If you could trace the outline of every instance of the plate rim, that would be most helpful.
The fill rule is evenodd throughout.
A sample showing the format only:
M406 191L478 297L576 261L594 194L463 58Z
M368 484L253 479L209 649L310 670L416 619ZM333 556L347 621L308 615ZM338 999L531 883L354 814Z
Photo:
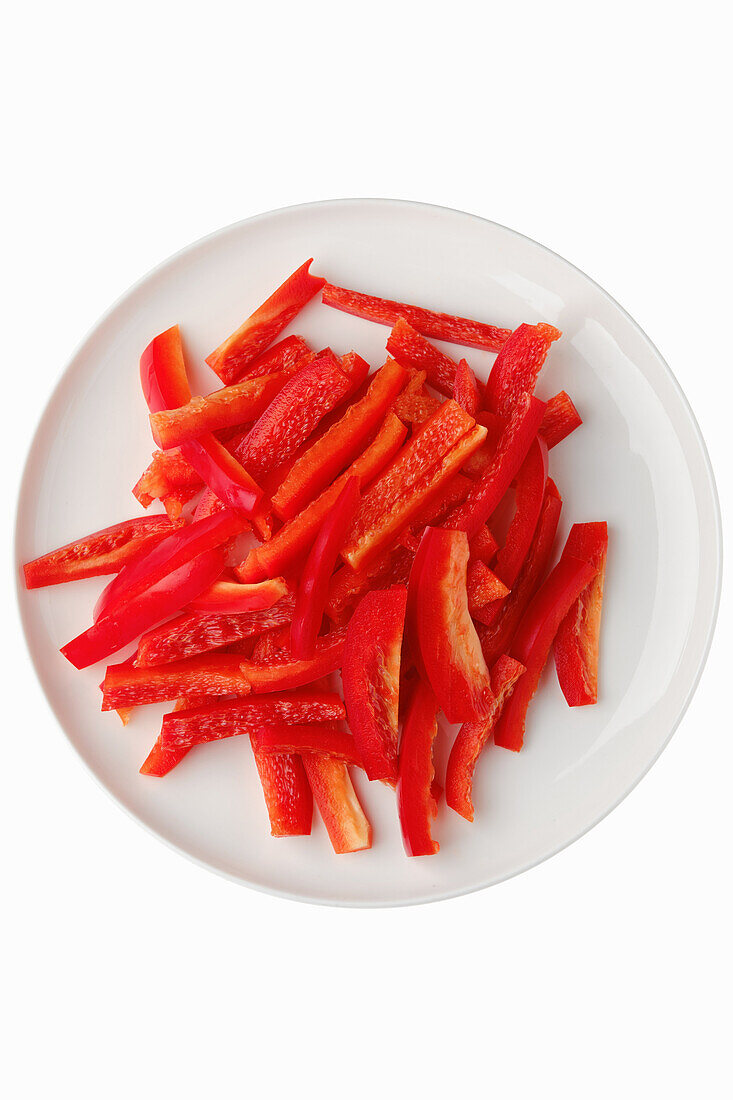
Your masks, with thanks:
M100 789L139 826L187 860L236 884L275 897L303 903L340 908L369 909L407 907L465 896L507 881L547 861L583 837L615 810L633 791L653 767L679 727L696 692L707 663L719 615L722 587L723 549L722 518L715 475L706 442L688 398L671 367L644 329L606 289L573 262L531 237L482 215L448 206L409 199L367 196L331 198L282 206L232 222L190 242L150 268L116 297L78 342L58 374L46 400L29 445L19 481L13 537L16 600L24 638L38 684L50 712L67 743ZM47 416L67 375L77 358L109 321L117 309L149 281L191 253L249 224L292 211L321 207L351 206L361 204L408 207L460 216L488 224L542 250L587 280L631 325L653 353L669 380L691 427L705 476L704 484L692 484L696 502L707 489L714 519L715 537L714 555L715 573L712 605L703 642L697 654L695 670L676 716L654 756L616 799L579 831L538 858L533 858L508 872L468 886L398 900L327 898L275 888L217 866L181 847L126 805L100 778L67 733L54 708L36 660L24 605L26 597L20 554L20 532L32 461ZM690 444L680 440L682 451L689 468ZM700 604L697 599L693 618Z

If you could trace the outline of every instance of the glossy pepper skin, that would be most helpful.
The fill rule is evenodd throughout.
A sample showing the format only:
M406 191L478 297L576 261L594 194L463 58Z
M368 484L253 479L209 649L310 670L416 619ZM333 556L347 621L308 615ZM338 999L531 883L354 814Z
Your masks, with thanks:
M357 797L346 764L331 757L315 754L305 754L302 759L317 806L336 854L346 854L372 848L372 827Z
M352 735L329 725L289 725L281 723L261 727L257 734L258 748L261 753L275 753L316 754L328 756L348 764L364 767Z
M498 506L519 470L539 429L545 409L545 404L533 397L526 396L520 398L504 428L492 461L474 484L465 501L455 509L446 522L446 526L466 532L470 538L476 535L481 526L485 524Z
M302 760L298 755L287 753L270 754L260 751L260 733L253 731L250 736L250 740L270 822L272 837L282 837L310 835L312 824L313 798Z
M389 360L374 377L364 397L348 408L342 417L298 458L272 497L273 507L282 520L292 519L337 477L347 465L359 457L370 437L381 425L391 404L407 381L407 374L395 361Z
M503 655L492 665L491 680L494 701L488 714L479 721L464 723L458 733L451 750L446 771L445 797L447 805L469 821L474 820L474 809L472 801L473 776L478 758L489 740L503 708L517 681L524 671L524 666L513 658Z
M413 694L405 721L401 740L397 792L398 808L404 848L408 856L432 855L438 852L440 846L431 836L431 824L437 812L437 805L433 792L434 773L433 756L433 745L437 732L437 715L438 703L429 685L421 680Z
M317 637L321 626L328 594L329 581L347 533L351 526L360 502L359 482L357 478L351 476L346 482L329 514L325 518L306 560L299 582L290 634L293 657L310 658L315 650Z
M343 689L349 725L369 779L396 782L398 770L398 710L401 654L407 596L405 586L395 586L386 590L369 592L360 601L347 627L342 672Z
M140 377L144 396L151 412L156 412L186 404L191 399L191 392L187 378L179 327L175 325L155 337L145 349L140 360Z
M562 502L554 482L548 479L545 497L533 541L522 569L510 593L502 605L498 617L489 608L488 624L483 624L483 608L477 608L474 614L479 623L478 630L485 658L491 665L499 656L509 650L514 635L529 602L546 574L552 555L555 537L562 506Z
M559 625L579 595L596 574L595 568L586 562L564 554L533 598L523 616L511 645L511 655L525 666L525 672L517 684L503 711L494 735L496 745L518 752L523 744L527 709L535 693Z
M128 597L99 616L92 626L62 648L61 653L79 670L101 661L130 643L142 633L169 616L193 599L220 575L225 565L225 553L219 546L205 551L167 574L151 582L143 589Z
M483 656L479 639L468 609L466 581L469 552L468 540L464 532L428 527L423 537L419 551L416 619L420 653L430 684L449 722L460 722L479 719L487 713L493 702L489 672Z
M605 572L608 544L608 529L606 522L577 523L571 528L564 553L587 562L597 570L595 577L579 596L559 627L554 645L555 664L561 689L570 707L595 704L598 698L598 673L599 643Z
M165 516L156 515L135 518L111 526L71 542L24 565L24 580L27 589L33 589L85 578L113 574L175 531L177 526Z
M433 338L477 348L498 351L511 334L511 330L498 328L492 325L449 314L440 313L417 306L356 292L327 283L323 290L323 300L325 304L357 316L386 325L393 325L402 317L417 331Z
M254 638L265 632L285 625L291 621L294 607L294 596L288 594L267 610L233 614L186 612L143 635L138 645L135 661L137 667L154 666L180 660Z
M361 487L373 480L396 453L404 440L408 430L394 414L388 413L380 430L372 443L358 459L327 489L301 513L288 522L264 545L252 549L246 559L235 571L242 582L246 583L288 573L308 552L324 519L334 504L349 477L357 477Z
M311 258L293 272L248 319L214 351L206 358L206 362L225 384L230 384L238 380L246 371L249 364L272 343L280 333L323 286L326 280L310 273Z
M485 392L485 400L488 410L506 419L511 413L519 398L533 394L537 378L553 342L560 338L561 332L553 326L541 323L536 325L521 324L511 335L502 346L490 373Z
M162 776L168 773L194 746L232 736L249 735L270 722L299 724L337 721L345 717L345 709L339 697L333 693L304 689L213 703L172 711L164 717L160 735L140 770L142 774Z

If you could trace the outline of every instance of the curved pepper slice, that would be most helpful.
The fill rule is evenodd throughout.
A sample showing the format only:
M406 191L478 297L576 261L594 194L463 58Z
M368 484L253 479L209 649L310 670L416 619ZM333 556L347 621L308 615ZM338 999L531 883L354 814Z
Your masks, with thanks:
M511 655L525 666L525 672L517 684L503 711L495 732L495 744L519 752L523 744L527 708L533 697L559 625L579 595L596 574L595 568L586 562L564 554L533 598L522 618L511 646Z
M489 410L505 418L509 417L519 398L533 393L538 376L552 343L563 334L552 325L541 323L536 325L521 324L503 345L492 368L486 385L485 400Z
M437 312L420 307L357 292L326 283L323 290L323 303L351 314L385 325L393 325L401 318L405 318L418 332L434 338L467 346L497 351L511 334L511 330L498 328L492 325L461 317Z
M263 753L274 753L289 752L301 755L311 753L332 757L350 765L363 766L353 736L341 730L325 725L288 725L282 724L261 727L257 734L258 750Z
M140 360L140 370L141 384L146 401L152 413L186 404L192 398L186 372L179 327L175 325L155 337L145 349Z
M314 797L334 850L338 854L345 854L371 848L372 840L372 828L356 795L346 764L339 760L317 754L306 754L302 759Z
M253 731L250 736L250 740L269 818L272 837L311 835L313 800L311 789L302 761L298 755L287 753L270 754L260 750L261 733Z
M290 377L292 372L281 371L276 373L253 378L203 396L193 397L184 405L161 410L150 415L152 434L158 446L165 450L199 437L205 433L240 425L258 418Z
M533 397L526 396L519 399L504 429L492 461L472 487L465 501L455 509L446 522L447 527L466 531L469 537L473 537L498 506L519 470L538 431L545 409L544 403Z
M431 824L437 812L437 803L433 793L434 772L433 757L433 743L437 734L437 715L438 703L429 685L422 681L417 686L412 697L405 721L401 741L397 790L398 808L404 847L408 856L432 855L438 852L440 846L431 836Z
M569 534L564 553L587 562L597 570L595 577L578 598L559 627L554 645L554 656L559 683L569 707L596 704L598 697L598 670L599 642L605 571L608 543L608 531L606 522L574 524Z
M317 637L321 626L328 594L329 581L345 538L359 506L360 496L358 478L350 477L346 482L317 536L310 551L300 578L290 634L293 657L310 658L315 650Z
M260 307L230 336L213 352L205 360L226 385L239 379L253 359L266 349L279 334L322 287L326 280L309 273L312 257L286 279Z
M539 518L545 493L548 470L547 446L538 436L533 442L517 475L515 495L515 512L504 543L497 555L493 571L510 589L516 580L529 550Z
M99 598L94 610L95 620L120 605L128 602L135 596L188 563L201 553L223 545L240 533L244 526L244 521L232 511L223 511L214 516L176 529L150 551L122 568L115 578L106 586ZM198 596L198 591L190 597Z
M88 630L75 638L61 649L62 654L78 669L85 668L109 656L134 640L139 635L187 604L216 579L224 569L226 554L220 546L206 551L150 584L145 589L125 598L123 602L104 612Z
M450 531L439 528L427 528L417 558L417 632L421 657L432 688L449 722L459 722L479 719L487 713L493 701L489 673L482 653L479 639L469 613L467 598L466 579L469 550L468 540L464 532Z
M342 720L345 716L345 708L337 694L312 689L241 698L233 701L209 703L201 706L173 711L165 715L158 740L140 770L142 774L161 776L166 774L196 745L233 736L248 735L267 723L319 723Z
M190 604L190 609L203 613L238 614L270 608L288 593L288 586L283 578L274 578L254 584L246 585L235 582L220 580L216 582Z
M287 573L309 550L320 527L349 477L357 477L361 486L373 480L396 453L404 440L408 430L393 413L389 413L373 442L355 462L327 489L301 513L288 522L264 545L253 548L246 559L235 571L242 582L249 582Z
M349 724L369 779L396 782L398 769L398 708L401 652L407 597L405 586L396 586L386 590L367 593L358 605L347 627L342 672L343 689Z
M445 790L446 804L470 822L474 820L474 809L472 801L472 783L477 760L490 737L506 701L524 670L524 666L513 658L503 655L492 665L491 680L494 702L488 714L481 721L464 723L456 736L447 764Z
M394 360L388 360L373 378L367 392L361 400L349 407L342 417L298 458L272 498L273 507L281 519L290 519L326 488L341 471L361 453L368 439L381 424L389 407L408 379L406 373Z
M502 605L498 616L494 615L492 609L488 607L489 624L483 625L484 609L478 607L473 616L480 621L478 629L486 662L492 665L499 656L508 651L517 628L527 606L547 571L551 557L562 504L554 482L548 478L546 493L534 538L523 567L512 590Z
M582 420L570 397L564 390L548 400L540 429L540 434L544 439L549 450L563 440L577 428L582 425Z
M113 574L176 530L176 526L165 516L156 515L135 518L106 528L69 543L24 565L24 576L26 588L33 589L84 578Z
M350 375L342 369L339 361L328 348L314 360L295 374L279 392L235 450L236 457L254 478L260 480L288 457L292 456L311 434L323 417L347 398L365 380L369 366L361 357Z
M246 517L253 517L258 506L262 501L263 493L250 474L224 446L210 432L195 440L190 440L182 444L180 448L182 455L221 502L224 507L232 508Z
M246 641L274 628L281 627L291 621L294 605L294 597L288 594L269 609L238 614L213 614L189 612L180 615L143 635L138 645L135 661L137 667L154 666L180 660L226 646Z
M476 377L465 359L461 359L456 369L453 386L453 399L470 415L475 418L480 409L481 395Z

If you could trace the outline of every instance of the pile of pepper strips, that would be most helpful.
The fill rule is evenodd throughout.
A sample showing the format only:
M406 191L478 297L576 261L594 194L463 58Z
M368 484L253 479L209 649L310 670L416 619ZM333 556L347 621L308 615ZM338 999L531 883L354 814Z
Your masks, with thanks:
M472 782L477 759L488 740L517 752L523 745L526 712L553 644L558 681L570 707L596 702L599 633L607 541L606 523L576 523L554 569L549 570L562 501L548 473L548 453L582 422L564 391L544 402L533 395L538 374L559 331L548 324L521 325L515 331L346 290L309 273L310 260L295 272L206 360L224 386L206 396L191 395L178 326L158 335L143 352L139 368L157 451L133 491L144 508L159 499L168 514L134 518L62 547L24 567L27 588L116 573L96 604L93 625L60 650L80 670L105 659L139 638L135 654L105 671L102 710L117 709L126 724L131 707L175 699L141 773L163 777L195 746L225 737L249 734L274 836L310 834L314 796L336 853L370 848L373 831L351 783L349 766L394 786L407 854L433 854L439 848L430 831L443 790L434 777L433 752L438 710L460 727L449 755L444 793L447 806L473 821ZM360 355L313 350L297 334L275 341L304 305L322 289L324 304L390 327L385 364L374 373ZM465 359L455 363L430 338L498 352L486 385L479 382ZM487 524L509 493L513 516L500 546ZM325 678L341 670L343 701ZM249 531L250 550L236 552Z

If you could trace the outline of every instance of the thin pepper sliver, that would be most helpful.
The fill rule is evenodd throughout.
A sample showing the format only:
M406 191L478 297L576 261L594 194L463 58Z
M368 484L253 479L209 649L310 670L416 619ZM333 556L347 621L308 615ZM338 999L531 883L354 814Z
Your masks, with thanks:
M433 745L437 732L437 715L438 703L429 685L420 680L415 690L405 720L400 749L399 772L397 787L398 808L404 847L408 856L432 855L438 852L440 846L432 837L431 824L437 812L437 805L433 791L435 772L433 762Z
M302 760L297 754L283 752L275 755L260 751L260 731L251 731L250 741L267 809L272 837L311 835L313 800L311 790Z
M552 325L542 323L535 325L521 324L503 345L491 370L485 391L485 401L489 410L505 418L511 414L519 398L533 393L537 378L553 342L560 338L561 332Z
M334 850L338 854L352 853L370 848L372 843L372 828L357 797L346 764L338 759L316 754L305 754L302 759L314 797Z
M577 523L571 528L564 552L587 562L597 570L595 577L578 598L559 627L554 645L555 665L561 689L569 706L596 704L598 697L599 642L608 540L607 522Z

